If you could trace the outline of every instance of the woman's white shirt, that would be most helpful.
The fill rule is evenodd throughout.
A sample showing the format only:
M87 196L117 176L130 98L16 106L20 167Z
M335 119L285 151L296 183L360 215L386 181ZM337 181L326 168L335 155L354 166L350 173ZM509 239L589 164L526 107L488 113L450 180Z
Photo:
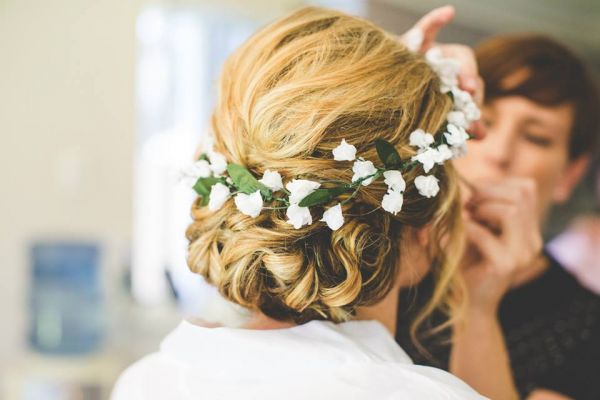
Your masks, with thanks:
M462 381L447 372L434 368L414 365L409 357L395 342L383 325L375 321L354 321L337 324L324 321L314 321L290 328L271 330L255 330L220 327L216 328L201 327L184 321L161 342L160 352L146 356L128 368L119 378L113 390L112 400L197 399L337 399L485 399Z

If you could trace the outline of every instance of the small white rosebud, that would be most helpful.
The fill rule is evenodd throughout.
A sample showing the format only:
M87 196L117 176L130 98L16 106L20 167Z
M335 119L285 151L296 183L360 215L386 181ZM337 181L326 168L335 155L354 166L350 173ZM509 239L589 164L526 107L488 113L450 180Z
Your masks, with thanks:
M295 229L299 229L303 226L312 224L312 217L310 211L308 207L301 207L296 204L291 204L286 211L286 215L288 218L287 222L294 226Z
M283 184L281 175L276 171L272 171L267 169L264 173L262 179L258 180L274 192L283 189Z
M409 145L417 147L420 149L424 149L428 148L430 144L434 143L434 137L430 134L425 132L421 129L417 129L410 134L409 139Z
M406 32L402 38L402 40L406 46L409 51L414 52L419 52L423 44L424 36L423 32L421 28L417 28L415 27Z
M203 178L210 177L212 174L212 170L211 170L209 162L205 160L197 160L193 165L190 171L198 178Z
M446 93L452 91L458 84L458 75L460 68L460 64L457 60L450 58L446 58L439 47L434 47L426 52L425 57L429 65L438 76L441 82L441 92Z
M334 156L334 160L339 161L351 161L355 159L357 150L355 146L347 143L343 138L341 144L336 147L332 152Z
M259 190L258 190L249 195L244 193L239 193L235 196L234 201L238 209L241 213L249 216L255 218L259 215L262 209L263 205L263 200Z
M358 160L354 162L352 169L353 173L352 182L355 182L361 179L374 174L378 171L377 170L372 162L367 160ZM361 181L361 185L365 186L369 185L373 180L373 177Z
M421 175L416 178L415 179L414 183L419 193L423 196L429 198L436 196L439 191L439 187L438 180L435 176L431 175L425 176Z
M464 144L469 138L469 136L464 129L458 126L451 124L447 124L447 131L444 135L448 144L452 146L460 146Z
M383 173L384 178L384 182L390 190L393 190L398 192L402 192L406 189L406 184L400 171L394 170L390 170Z
M230 192L229 188L225 185L217 181L211 188L209 196L209 200L208 207L210 211L215 211L221 208L230 196Z
M465 129L468 128L469 122L466 117L465 113L461 111L450 111L447 116L447 120L449 124L452 124Z
M338 229L343 225L344 221L343 215L342 213L341 204L338 203L337 205L330 208L325 211L321 220L320 221L326 222L329 228L334 231Z
M452 146L450 149L452 153L452 158L458 158L463 156L467 154L467 143L465 143L459 146Z
M449 147L449 146L445 144L441 144L436 148L437 153L435 161L438 164L442 164L446 161L453 158L454 155L452 151Z
M210 168L215 175L221 175L226 171L227 167L227 161L225 157L221 154L211 150L207 153L210 163Z
M473 103L473 99L469 92L463 90L455 86L452 90L453 101L455 110L464 111L465 107L469 106L469 104Z
M403 193L393 190L389 190L383 197L382 202L382 208L386 211L391 213L394 215L401 211L403 204Z
M464 105L462 109L464 113L466 118L469 123L480 119L481 117L481 112L477 105L474 101L471 101Z
M294 179L286 184L286 188L290 193L289 198L290 204L297 204L301 201L307 196L320 187L320 183L308 180Z
M438 157L438 153L436 149L432 148L428 148L428 149L412 157L411 160L420 162L423 166L423 168L426 173L430 171L436 163Z

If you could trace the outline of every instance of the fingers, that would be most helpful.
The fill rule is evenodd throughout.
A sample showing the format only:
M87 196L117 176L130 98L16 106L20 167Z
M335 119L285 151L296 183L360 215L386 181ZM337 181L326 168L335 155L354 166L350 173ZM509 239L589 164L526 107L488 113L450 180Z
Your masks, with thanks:
M525 178L506 178L501 181L481 183L473 183L474 192L466 205L466 210L474 219L491 227L494 231L505 230L510 234L514 231L518 232L523 231L527 232L539 230L536 184L533 180Z
M527 265L541 250L543 244L537 207L537 193L534 181L522 178L508 178L502 181L484 184L476 184L476 191L472 199L466 207L467 213L472 220L467 222L478 224L481 229L487 230L504 249L503 262L508 262L519 268Z
M501 180L480 182L470 182L475 190L471 198L471 202L475 204L487 201L502 201L510 203L525 204L529 207L536 207L537 201L537 190L535 180L528 178L509 177Z
M454 18L455 12L454 7L450 6L444 6L431 11L421 18L410 31L419 30L422 34L421 52L425 52L433 45L440 30Z
M489 201L476 206L471 209L471 217L476 221L488 227L494 234L499 235L503 232L506 232L510 225L512 220L516 217L519 211L517 207L510 203Z
M504 248L498 239L490 230L474 221L465 221L465 229L468 241L472 245L479 251L483 259L492 261L499 259L504 252Z

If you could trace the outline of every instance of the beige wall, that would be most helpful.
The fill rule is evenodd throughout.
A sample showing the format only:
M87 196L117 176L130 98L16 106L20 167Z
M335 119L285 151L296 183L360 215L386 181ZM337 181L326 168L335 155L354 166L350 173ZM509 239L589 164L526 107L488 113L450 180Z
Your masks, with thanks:
M142 0L0 0L0 217L0 312L3 320L0 344L0 359L19 350L24 340L26 279L28 267L26 246L33 237L79 237L100 239L107 244L107 261L114 264L118 253L126 244L131 230L131 172L135 125L134 105L135 19Z

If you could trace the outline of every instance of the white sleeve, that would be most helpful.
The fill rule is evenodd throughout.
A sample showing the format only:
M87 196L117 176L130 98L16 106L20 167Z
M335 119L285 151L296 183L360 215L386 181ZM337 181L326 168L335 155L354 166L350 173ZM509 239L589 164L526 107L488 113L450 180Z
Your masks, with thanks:
M151 387L157 383L157 379L160 380L160 375L161 355L158 353L154 353L144 357L127 368L118 378L112 390L110 400L150 400L145 394L152 391Z

